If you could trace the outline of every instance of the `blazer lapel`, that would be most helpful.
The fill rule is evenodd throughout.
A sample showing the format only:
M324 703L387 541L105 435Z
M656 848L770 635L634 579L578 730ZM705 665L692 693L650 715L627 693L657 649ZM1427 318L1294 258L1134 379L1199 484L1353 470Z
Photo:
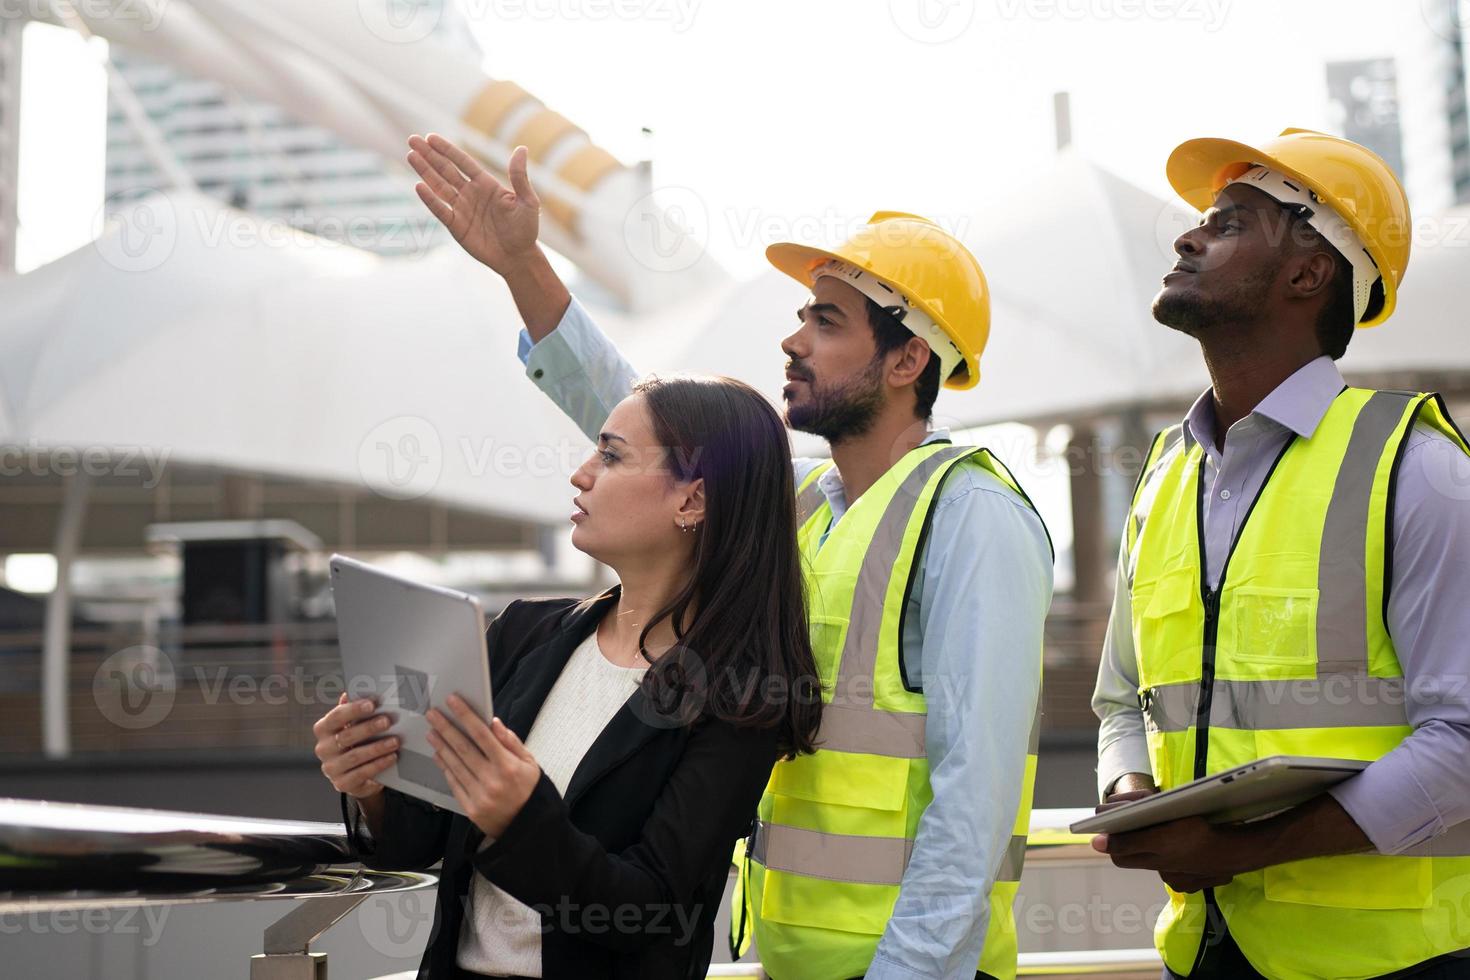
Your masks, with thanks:
M640 688L634 692L599 734L579 763L568 784L564 799L569 807L593 784L635 753L659 732L672 726L658 720Z
M506 689L503 693L492 691L493 713L524 742L543 704L576 648L591 633L620 594L620 584L597 596L591 597L569 608L559 627L551 637L521 656L507 678ZM465 818L467 835L462 848L467 855L477 849L484 835L477 825Z
M594 631L603 616L621 592L619 585L598 596L592 597L570 608L553 636L523 655L510 677L507 704L495 706L495 713L522 741L526 739L538 713L576 648Z

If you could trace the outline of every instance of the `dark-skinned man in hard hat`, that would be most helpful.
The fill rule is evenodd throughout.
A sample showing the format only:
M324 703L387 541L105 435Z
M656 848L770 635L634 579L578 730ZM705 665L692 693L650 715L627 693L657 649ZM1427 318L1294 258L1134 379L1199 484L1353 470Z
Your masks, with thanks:
M1121 867L1157 870L1170 895L1154 934L1169 978L1470 977L1470 644L1470 605L1464 598L1470 559L1470 449L1437 395L1348 387L1335 364L1358 328L1377 327L1392 315L1410 253L1410 212L1399 180L1376 154L1344 139L1291 129L1256 147L1220 139L1194 139L1177 148L1167 164L1171 184L1204 218L1174 242L1178 260L1153 303L1157 320L1198 340L1213 383L1183 420L1155 437L1134 496L1120 557L1117 592L1093 704L1100 719L1098 785L1106 808L1273 755L1348 758L1369 763L1360 774L1281 814L1245 824L1211 824L1202 816L1093 839Z
M823 719L816 753L776 763L743 860L734 923L752 927L764 969L777 980L906 980L917 977L1015 977L1017 953L1012 907L1023 859L1034 776L1043 625L1053 584L1051 543L1037 512L1001 463L983 449L952 445L947 430L928 428L939 387L973 387L989 326L989 296L980 266L964 246L933 222L900 212L881 212L831 250L788 242L768 248L768 259L809 291L796 328L782 343L789 383L783 391L788 426L825 437L833 459L795 461L796 504L812 640L823 687ZM637 375L560 282L536 244L539 202L527 176L524 148L509 161L510 187L503 187L471 156L439 136L409 141L421 199L469 252L505 278L525 322L521 352L531 378L596 441L609 407L627 395Z

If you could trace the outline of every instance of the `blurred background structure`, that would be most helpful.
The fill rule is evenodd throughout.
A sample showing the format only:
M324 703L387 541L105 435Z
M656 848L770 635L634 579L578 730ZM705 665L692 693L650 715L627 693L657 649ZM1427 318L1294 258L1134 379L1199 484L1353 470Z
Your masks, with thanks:
M491 614L516 595L593 593L611 580L567 542L568 478L590 447L530 383L514 353L519 320L505 288L458 249L417 200L403 156L409 132L443 131L496 169L524 142L545 204L545 239L577 294L640 370L725 372L779 398L783 338L800 291L759 260L766 243L788 237L836 240L878 207L930 212L980 256L993 290L993 329L978 389L941 396L934 422L1000 451L1038 502L1058 544L1058 590L1048 625L1039 807L1091 806L1096 723L1088 704L1109 606L1122 517L1150 434L1178 418L1208 382L1194 343L1155 324L1148 311L1176 237L1197 219L1163 189L1164 155L1189 135L1265 138L1287 125L1325 128L1370 145L1402 173L1416 214L1415 255L1392 323L1356 337L1342 366L1354 383L1443 391L1461 420L1470 416L1470 352L1459 323L1470 303L1470 120L1461 3L1322 0L1288 6L1180 0L1171 19L1122 21L1110 5L958 2L937 22L894 0L872 18L655 0L598 18L581 5L435 0L31 0L0 15L0 761L8 795L331 821L337 805L310 752L310 723L334 702L342 680L324 561L336 550L480 594ZM821 101L823 51L869 41L892 46L894 59L850 80L841 106ZM1247 70L1259 43L1291 46L1277 73ZM798 453L821 453L819 441L794 433ZM1225 66L1208 77L1184 76L1198 62Z

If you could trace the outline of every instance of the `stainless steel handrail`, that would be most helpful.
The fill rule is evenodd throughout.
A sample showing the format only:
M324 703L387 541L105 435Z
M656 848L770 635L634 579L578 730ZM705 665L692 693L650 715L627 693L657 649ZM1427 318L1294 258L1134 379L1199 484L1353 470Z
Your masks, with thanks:
M0 798L0 913L28 913L67 909L276 898L309 898L265 929L262 952L251 958L251 980L326 980L326 954L311 952L310 943L369 896L412 891L437 884L436 874L374 871L355 864L341 823L268 820L197 813Z

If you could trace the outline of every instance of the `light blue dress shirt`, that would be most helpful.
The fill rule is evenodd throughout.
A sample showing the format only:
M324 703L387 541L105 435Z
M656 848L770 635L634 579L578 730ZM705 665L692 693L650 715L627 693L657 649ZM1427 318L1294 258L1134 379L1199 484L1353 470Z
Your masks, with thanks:
M1406 704L1414 731L1394 750L1330 791L1381 853L1392 854L1421 843L1470 818L1470 648L1470 607L1463 590L1470 577L1470 459L1443 434L1422 422L1412 431L1400 463L1393 513L1394 531L1387 621L1405 677L1405 690L1422 692ZM1204 494L1205 574L1212 588L1218 583L1221 565L1272 465L1292 434L1310 439L1345 383L1333 360L1323 355L1300 368L1227 432L1222 451L1214 445L1215 419L1211 392L1200 395L1183 422L1184 446L1202 445L1205 452ZM1138 701L1137 664L1131 629L1131 602L1124 578L1127 561L1125 538L1112 612L1092 705L1100 719L1098 785L1101 797L1124 772L1150 772L1143 717Z
M960 467L943 486L909 602L902 639L904 666L910 679L924 689L928 710L926 745L934 799L922 817L895 909L866 975L869 980L974 977L988 926L988 896L1012 835L1039 686L1044 621L1052 598L1053 572L1050 545L1041 519L1011 488L975 467ZM611 409L629 393L637 374L574 298L557 329L534 346L523 329L518 350L529 376L594 442ZM839 472L834 468L817 479L837 523L849 507ZM797 457L793 474L798 483L823 460ZM949 438L943 429L932 432L925 443Z

